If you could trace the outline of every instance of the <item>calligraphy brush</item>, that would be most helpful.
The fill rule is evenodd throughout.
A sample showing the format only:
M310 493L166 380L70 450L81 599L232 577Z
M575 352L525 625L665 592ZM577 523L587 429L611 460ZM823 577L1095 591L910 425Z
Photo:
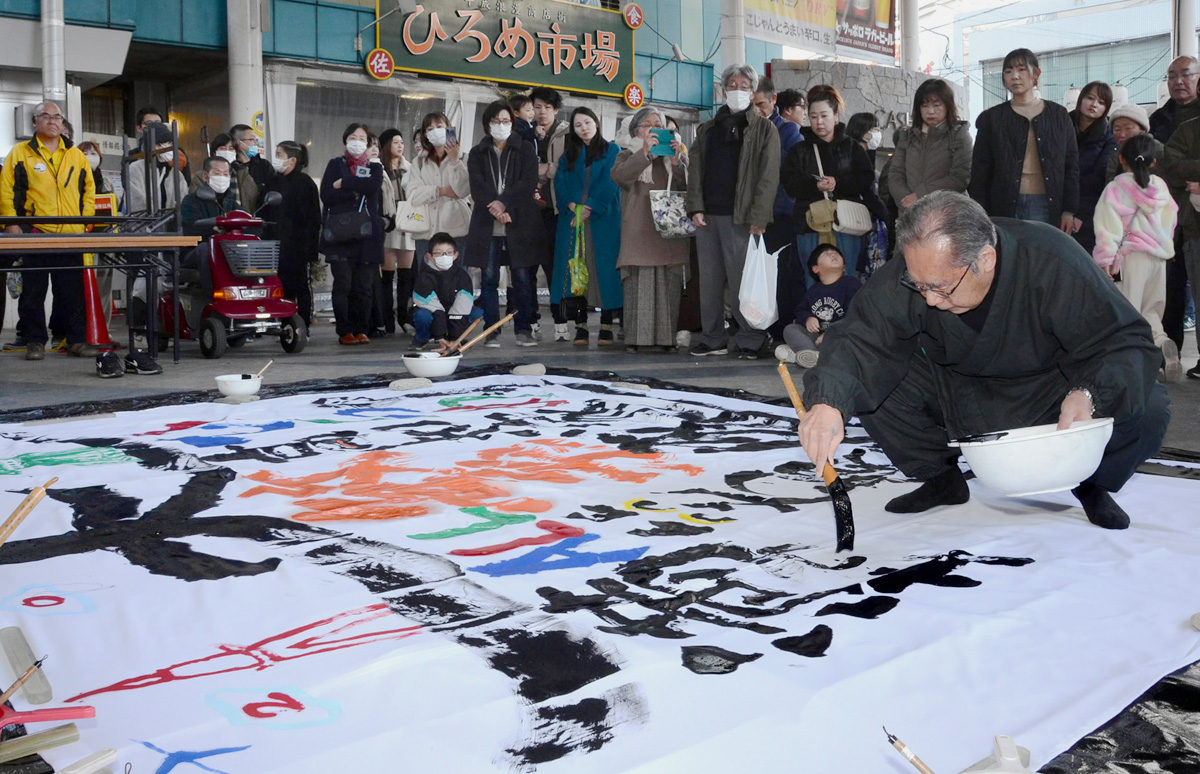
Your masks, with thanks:
M43 485L34 487L27 496L18 506L7 520L0 527L0 544L4 543L34 508L47 494L47 488L57 482L58 478L54 477Z
M883 729L889 742L899 752L922 774L935 774L931 768L918 757L901 741L894 735L890 734L884 726Z
M470 324L458 338L444 351L439 356L444 357L451 355L459 349L466 338L479 324L483 322L483 318L479 317L470 323Z
M33 676L45 661L48 656L44 656L37 660L5 691L0 696L0 705L2 705Z
M836 552L853 550L854 538L854 527L852 507L846 486L830 463L826 462L822 474L834 508L837 539ZM803 418L807 413L785 362L779 361L778 370L799 419Z

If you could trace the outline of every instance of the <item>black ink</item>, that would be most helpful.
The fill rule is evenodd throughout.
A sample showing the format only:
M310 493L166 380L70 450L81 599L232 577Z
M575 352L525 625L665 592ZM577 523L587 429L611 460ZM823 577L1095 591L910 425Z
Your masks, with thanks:
M630 530L628 534L647 537L666 536L691 536L713 532L713 527L691 524L679 521L650 521L654 529L640 529Z
M894 597L880 596L872 596L854 603L837 602L827 605L816 613L816 617L837 614L867 619L875 619L893 609L898 605L900 600Z
M815 627L805 635L780 638L771 642L775 647L804 657L813 658L822 657L830 646L833 638L833 630L828 626L822 624Z
M742 664L751 662L760 658L763 654L759 653L746 655L740 654L716 646L683 646L682 651L682 664L693 672L699 674L726 674L734 672Z

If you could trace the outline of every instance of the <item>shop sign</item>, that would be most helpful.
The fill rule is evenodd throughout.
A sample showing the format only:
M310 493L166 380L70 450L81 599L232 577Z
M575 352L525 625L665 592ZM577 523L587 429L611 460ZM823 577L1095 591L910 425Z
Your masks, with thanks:
M897 53L895 3L891 0L838 0L837 49L838 55L870 60L885 64L894 64Z
M827 55L833 54L893 65L896 54L895 2L890 0L756 0L743 0L746 35L762 40Z
M545 85L561 90L624 97L628 86L634 85L634 22L639 26L644 19L641 9L632 3L624 13L555 0L421 0L412 13L391 15L378 24L378 46L392 55L397 70L534 86Z
M364 60L364 64L367 74L377 80L385 80L391 77L395 70L395 63L391 55L387 50L380 48L375 48L368 53Z

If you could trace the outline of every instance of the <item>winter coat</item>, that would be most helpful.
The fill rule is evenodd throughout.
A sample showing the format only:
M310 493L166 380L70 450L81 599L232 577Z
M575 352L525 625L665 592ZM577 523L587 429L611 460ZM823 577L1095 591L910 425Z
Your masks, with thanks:
M465 268L457 261L446 271L439 270L424 257L417 262L418 274L413 286L413 303L417 308L429 311L433 317L430 332L430 340L458 338L465 330L470 322L469 316L474 305L473 282Z
M503 202L512 220L505 229L510 259L515 267L540 266L547 248L542 218L533 198L533 192L537 185L537 156L533 145L522 140L519 135L510 135L498 161L494 151L492 138L486 135L470 152L467 165L474 208L471 217L465 260L468 266L485 268L489 260L494 219L488 209L489 204L498 199ZM497 194L496 179L502 175L504 182L503 193Z
M398 203L406 200L403 181L411 172L411 165L407 159L401 157L398 179L394 180L385 168L384 179L381 187L382 207L383 213L394 221L396 220ZM394 228L385 235L385 249L404 250L410 250L414 248L413 239L409 233L400 229L396 223Z
M845 417L876 410L903 379L913 358L925 358L930 366L948 438L1034 425L1056 410L1071 388L1088 388L1093 395L1096 416L1113 417L1119 423L1142 414L1155 383L1163 355L1154 344L1149 324L1068 235L1046 224L996 218L998 266L991 305L982 331L973 330L958 314L928 306L923 297L899 283L907 269L902 255L887 262L858 292L846 318L830 328L822 344L819 365L804 375L806 405L824 403L840 410Z
M308 174L297 168L287 175L280 174L267 181L264 192L277 191L282 197L278 205L264 209L261 217L268 222L264 230L264 238L280 240L280 264L286 266L298 266L316 262L318 258L318 246L321 228L321 203L317 186Z
M86 156L67 139L60 136L59 141L64 150L56 175L47 160L46 150L36 136L31 140L14 145L0 170L0 215L9 216L44 215L54 217L94 216L94 181ZM87 226L80 224L46 224L35 226L40 231L51 233L82 233Z
M471 221L471 207L467 200L471 193L467 164L461 155L453 163L445 156L440 164L424 153L419 153L412 163L410 171L402 178L406 200L417 206L425 207L431 227L427 232L413 234L415 239L427 239L437 232L445 232L457 239L467 236ZM438 189L449 186L453 189L459 198L448 198L437 194Z
M199 199L195 192L186 195L180 204L180 216L183 233L190 236L200 236L207 242L216 232L216 226L196 226L197 221L215 218L222 214L238 209L236 198L232 191L228 190L222 195L213 194L218 197L216 202L209 202ZM208 187L203 181L200 187Z
M824 198L824 194L817 188L818 165L813 149L819 150L824 174L836 180L836 188L830 195L831 199L853 201L865 204L871 199L878 202L878 197L873 193L874 171L866 151L859 142L846 135L844 123L839 123L835 128L833 140L828 142L819 138L810 127L801 128L805 141L793 147L783 165L782 182L786 190L795 200L793 227L797 236L813 232L807 223L806 217L810 204Z
M589 276L589 282L599 289L602 309L614 309L623 307L623 291L617 266L618 255L621 245L621 215L620 190L613 178L612 171L619 152L618 144L610 142L602 156L587 164L586 149L582 149L572 168L566 154L560 159L554 185L562 211L557 223L553 277L556 285L550 289L550 301L555 304L570 292L563 292L569 280L567 265L576 241L570 204L585 204L592 209L587 225L590 230L596 276Z
M747 113L747 127L743 138L734 197L733 221L736 225L765 227L773 223L773 212L780 176L780 144L777 130L771 121L761 116L752 108ZM722 106L714 117L699 126L692 148L687 196L688 215L705 212L704 193L705 159L709 132L716 123L730 113L728 107Z
M1179 207L1178 223L1179 229L1184 239L1200 239L1200 228L1197 221L1197 214L1190 202L1186 186L1189 181L1196 182L1200 181L1200 120L1194 119L1185 122L1176 129L1166 144L1164 158L1155 170L1167 183Z
M1143 189L1137 184L1132 173L1123 173L1115 178L1104 190L1095 210L1094 217L1096 243L1093 256L1097 264L1114 274L1119 271L1123 257L1134 251L1166 260L1175 255L1173 235L1179 209L1164 180L1151 174L1149 184Z
M1016 213L1023 166L1031 121L1018 114L1007 101L984 111L976 121L977 135L973 150L969 193L992 217L1013 217ZM1078 155L1074 124L1065 108L1045 99L1043 112L1032 120L1050 214L1050 223L1059 224L1063 212L1076 213L1079 206L1079 178Z
M355 241L333 244L321 240L321 251L328 261L345 260L369 264L381 264L383 260L383 240L387 224L381 212L381 188L383 180L383 168L381 163L369 163L360 168L360 173L353 172L346 156L342 155L331 159L323 176L320 189L320 197L324 207L325 219L331 215L355 211L360 208L360 199L365 199L365 210L371 214L371 233L369 237ZM342 187L334 189L333 183L340 178Z
M616 264L617 268L632 266L670 266L687 264L689 257L689 239L662 239L654 225L650 202L650 191L667 189L669 158L660 156L648 158L642 151L642 139L630 137L631 141L617 157L611 173L613 181L621 188L621 216L619 257ZM687 191L687 166L681 162L674 170L671 179L671 190ZM641 179L648 168L652 168L650 184Z
M1093 228L1093 217L1096 205L1106 185L1104 176L1109 160L1116 155L1118 149L1108 119L1102 119L1090 126L1088 131L1077 135L1077 145L1079 152L1079 205L1074 214L1084 224L1074 237L1089 253L1095 245L1095 234Z
M804 141L800 126L783 118L777 110L769 118L779 131L781 155L781 163L786 160L791 149L796 145ZM777 190L773 211L774 221L791 223L795 205L794 199L788 195L782 183Z
M960 121L953 125L945 122L924 132L915 128L907 128L901 132L890 164L886 185L888 194L896 204L913 192L919 197L941 190L966 193L971 176L972 150L973 146L968 122Z
M155 163L152 173L152 185L160 186L162 195L158 200L159 210L173 210L178 207L188 192L188 184L182 173L172 164ZM127 171L128 188L126 192L126 201L130 214L145 214L149 206L145 177L145 159L137 159L129 164Z
M1169 99L1149 116L1149 133L1165 145L1169 141L1176 130L1184 123L1193 119L1200 118L1200 98L1182 106L1173 99Z
M570 131L570 126L567 121L558 121L547 137L539 143L535 140L535 148L538 153L539 163L547 163L549 167L546 180L540 181L539 186L542 190L543 196L551 202L555 213L559 213L559 207L555 198L553 182L556 175L559 161L565 148L566 135ZM541 161L544 149L545 161Z

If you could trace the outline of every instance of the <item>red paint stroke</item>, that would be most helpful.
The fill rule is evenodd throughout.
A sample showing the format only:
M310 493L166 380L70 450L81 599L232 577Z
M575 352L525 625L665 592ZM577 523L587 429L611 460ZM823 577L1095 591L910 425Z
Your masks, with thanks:
M597 477L623 483L645 483L672 469L694 477L702 472L700 467L675 463L671 455L660 453L640 454L615 448L561 439L543 439L477 451L473 459L462 460L446 468L428 469L414 466L411 455L389 450L375 450L358 454L340 464L336 469L299 477L289 477L271 470L259 470L243 477L261 484L244 491L242 498L272 493L289 498L302 510L292 517L298 521L371 520L406 518L428 514L432 510L424 504L437 504L455 508L504 506L503 512L537 513L549 511L552 505L544 501L514 498L513 483L527 481L554 484L573 484ZM414 477L406 483L388 480L401 473Z
M42 596L36 596L25 598L22 602L23 605L33 608L41 608L57 606L65 603L65 598L58 596L44 595Z
M552 544L564 539L583 536L586 532L581 528L550 520L537 521L535 526L549 533L541 536L520 538L509 542L471 549L455 549L448 553L457 556L486 556L496 554L523 547Z
M153 436L162 435L171 432L184 430L203 425L208 424L207 420L203 421L188 421L169 423L164 429L137 434L139 436Z
M304 711L305 706L295 698L287 694L279 692L271 692L266 696L274 701L252 703L244 705L242 709L244 713L250 717L260 719L268 719L277 717L282 710Z
M420 633L422 626L371 628L367 631L355 631L381 620L390 623L395 614L384 604L380 603L335 615L264 639L249 645L219 645L215 654L177 664L77 695L66 700L72 702L102 693L134 690L178 681L232 673L245 670L261 671L282 663L300 658L378 642L403 639Z

